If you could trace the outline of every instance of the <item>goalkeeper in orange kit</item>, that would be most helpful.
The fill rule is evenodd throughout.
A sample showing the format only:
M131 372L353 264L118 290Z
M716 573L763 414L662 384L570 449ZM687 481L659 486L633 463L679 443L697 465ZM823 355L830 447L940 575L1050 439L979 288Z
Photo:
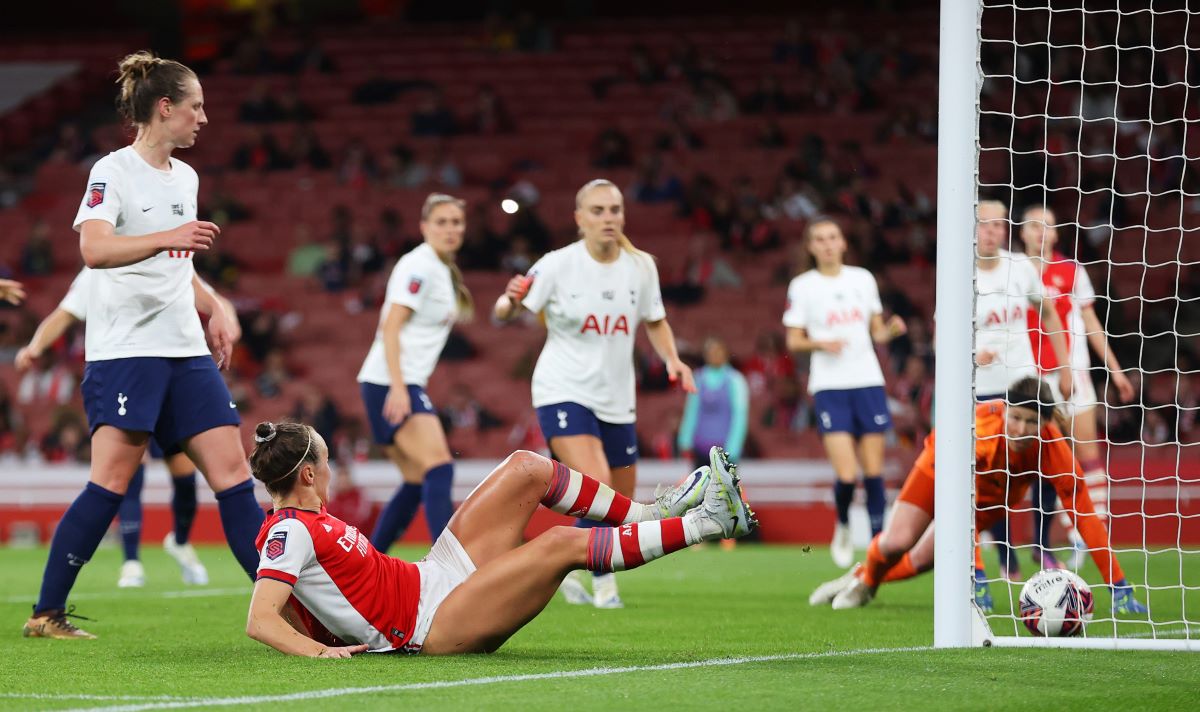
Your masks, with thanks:
M1138 601L1110 547L1108 531L1096 513L1079 466L1072 453L1070 444L1054 421L1054 399L1047 383L1029 376L1016 382L1008 391L1007 401L990 401L976 408L976 531L984 531L1021 504L1030 486L1041 476L1051 481L1107 584L1113 589L1113 613L1147 613L1146 607ZM820 585L809 598L812 605L832 604L834 609L859 608L870 602L881 583L909 578L934 568L934 434L930 434L900 493L890 523L869 544L866 561L838 579ZM976 546L976 601L987 610L992 603L983 578L981 557Z

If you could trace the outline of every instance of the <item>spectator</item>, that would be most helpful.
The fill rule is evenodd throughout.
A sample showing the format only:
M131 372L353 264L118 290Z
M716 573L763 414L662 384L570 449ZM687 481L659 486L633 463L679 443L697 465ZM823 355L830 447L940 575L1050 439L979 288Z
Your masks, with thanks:
M382 271L385 264L384 256L377 239L362 223L355 223L352 229L352 238L349 252L350 262L350 271L353 283L358 283L363 277L373 275Z
M346 289L349 284L348 264L335 244L327 244L325 257L318 269L316 275L322 286L327 292L338 293Z
M448 400L441 413L442 424L447 433L457 430L480 432L500 427L503 421L479 402L466 383L459 382L453 386Z
M780 245L780 237L778 231L763 215L756 205L741 203L737 210L736 216L729 228L724 247L728 249L733 248L755 253L773 249Z
M662 69L656 64L646 47L640 43L635 43L631 50L629 69L634 81L643 86L649 86L662 81L663 77Z
M697 391L687 395L678 435L678 449L682 455L700 466L702 459L706 464L711 446L722 446L735 461L740 459L745 442L749 412L749 393L745 377L730 365L728 349L722 339L710 336L703 343L705 366L696 373L695 380Z
M655 149L662 151L691 151L703 148L704 144L703 138L689 126L680 112L672 111L667 119L668 125L666 130L658 134L655 140Z
M446 190L455 190L463 186L463 175L461 170L455 162L446 145L442 143L436 147L431 163L431 175L435 185Z
M374 505L363 488L356 484L343 456L335 464L335 473L329 489L329 499L325 506L329 515L355 526L361 531L373 531L376 516ZM343 446L338 446L336 450L343 450Z
M467 221L463 245L459 252L457 260L461 270L494 270L499 269L508 244L492 226L487 204L481 201L475 201L470 204L470 214Z
M17 402L24 406L64 405L71 402L75 394L76 377L71 368L59 360L53 351L45 351L34 361L33 366L22 376L17 389Z
M238 261L225 249L219 246L214 249L199 252L194 256L193 261L196 272L209 282L213 286L219 289L231 289L236 287L240 269Z
M288 254L286 270L289 275L297 277L309 277L315 275L325 258L326 249L316 241L308 224L300 222L295 225L293 241L295 245Z
M514 30L514 46L518 51L527 52L548 52L552 50L554 45L554 37L548 25L530 12L526 11L519 14Z
M667 172L663 167L661 159L656 155L648 155L640 163L638 172L628 192L637 202L646 203L678 202L682 203L684 195L682 185L676 176Z
M691 105L691 115L701 120L721 122L730 120L738 116L738 101L725 83L711 76L705 76L693 90Z
M822 213L820 197L809 183L800 183L785 174L777 180L774 194L768 203L762 207L767 218L777 219L784 218L796 221L808 221Z
M300 124L293 133L288 152L288 159L297 168L307 168L318 171L329 170L333 164L329 154L322 145L316 132L307 124Z
M917 446L932 429L933 381L928 376L926 362L915 354L907 359L899 376L891 380L889 404L896 436L907 446Z
M529 241L521 235L514 235L510 242L510 249L502 258L500 267L505 272L512 274L526 274L534 262L534 257L530 249Z
M743 103L743 110L749 114L784 114L793 112L797 110L797 103L784 92L777 77L773 75L769 75L762 78L757 89L747 97Z
M693 304L702 301L708 287L741 287L742 280L729 262L719 254L715 253L715 236L708 232L701 232L693 235L689 243L689 253L684 263L680 280L672 284L664 285L662 291L664 300L683 305Z
M603 130L593 141L591 163L594 168L605 169L629 167L633 165L631 142L627 135L615 127L610 127Z
M411 117L411 132L413 136L422 137L449 137L454 135L457 131L456 121L451 111L446 107L442 93L440 89L434 88L425 92Z
M480 87L475 100L475 109L469 121L469 127L474 133L488 135L513 133L515 125L505 103L490 85L485 85Z
M412 150L406 146L398 145L390 152L384 155L381 171L381 179L387 185L394 188L418 188L424 185L429 178L430 171L428 166L416 160Z
M274 312L265 309L261 309L256 312L251 312L243 315L242 322L246 325L243 330L242 343L256 363L261 364L265 361L267 354L278 348L280 335L279 319Z
M755 352L741 364L741 370L746 377L752 394L763 394L775 388L776 383L794 376L796 368L791 354L787 351L782 333L778 331L763 331L756 341Z
M329 397L312 385L306 385L292 410L292 418L297 422L308 424L329 443L336 442L335 435L339 427L341 420L337 407ZM333 459L337 459L336 452Z
M776 63L794 63L805 69L814 69L817 65L817 44L813 41L810 33L802 31L799 20L793 19L786 24L783 38L774 45L773 58Z
M22 250L20 261L20 272L26 276L41 276L51 274L54 270L53 246L49 238L50 228L44 219L38 218L31 228L29 236Z
M337 70L336 64L324 51L313 36L306 32L301 41L301 45L296 52L286 59L282 64L285 71L294 74L299 74L315 72L322 73L331 73Z
M283 119L283 112L281 107L269 93L265 82L260 81L252 85L250 92L239 108L238 118L240 122L251 124L264 124L277 122Z
M282 350L275 348L267 353L263 363L263 368L254 381L258 392L263 398L272 399L281 395L283 385L291 380L291 375L288 370Z
M41 452L44 459L49 462L90 463L90 440L81 415L77 410L63 408L56 412L51 429L41 442Z
M280 148L274 136L261 129L251 131L248 138L238 145L233 156L233 165L236 170L243 171L257 171L264 172L290 169L292 164L289 158Z
M775 118L771 118L766 121L761 130L757 134L754 142L757 147L767 149L785 148L788 144L787 136Z
M293 88L284 91L277 103L279 120L298 123L308 122L317 118L314 110L301 100L297 92Z
M17 452L21 446L23 438L21 419L17 408L6 385L0 381L0 454Z
M226 190L224 176L218 173L214 176L211 184L213 188L199 211L200 219L212 221L222 226L247 220L254 216L247 206Z
M374 160L361 139L354 138L347 145L338 168L338 179L341 184L360 189L364 188L373 183L378 175Z

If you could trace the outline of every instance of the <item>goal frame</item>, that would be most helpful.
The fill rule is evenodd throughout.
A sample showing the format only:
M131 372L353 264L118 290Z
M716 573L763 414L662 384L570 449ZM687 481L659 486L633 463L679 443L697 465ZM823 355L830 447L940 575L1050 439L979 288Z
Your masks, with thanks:
M979 139L978 122L982 84L980 53L983 0L940 0L939 87L936 285L935 384L935 470L943 473L974 472L974 388L975 232L979 174ZM1128 650L1174 650L1200 652L1200 639L1151 639L1094 637L1054 638L995 634L974 601L975 477L935 477L936 526L934 584L934 648L957 648L978 646Z

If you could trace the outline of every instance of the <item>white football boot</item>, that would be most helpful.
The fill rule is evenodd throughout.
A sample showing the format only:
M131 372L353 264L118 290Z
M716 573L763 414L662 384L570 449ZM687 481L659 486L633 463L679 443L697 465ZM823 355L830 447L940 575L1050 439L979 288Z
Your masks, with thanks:
M118 582L118 588L140 588L145 586L145 573L144 568L141 562L137 560L127 560L122 565Z
M874 592L863 581L856 576L853 580L834 597L831 605L834 610L841 610L864 607L874 598Z
M855 564L848 572L837 578L819 585L810 596L808 601L811 606L829 605L839 593L856 580L856 575L861 568L861 564Z
M163 542L164 551L172 557L180 566L183 582L189 585L208 585L209 579L206 569L200 561L194 549L190 543L182 545L176 544L174 532L168 532Z
M736 475L736 466L731 463L723 448L715 446L710 451L710 462L711 474L702 503L688 514L699 528L702 540L707 541L741 537L758 527L758 522L753 512L743 497L738 485L739 479Z
M583 582L583 573L580 571L570 571L560 584L559 590L569 604L578 605L593 604L593 598L587 589Z
M830 548L830 554L836 566L845 569L853 566L855 553L849 525L844 525L839 522L835 525L835 529Z
M674 486L659 485L656 489L655 500L659 514L663 519L681 516L698 505L702 502L711 477L711 471L709 466L703 466L691 472Z
M605 574L593 574L593 604L596 608L605 609L619 609L625 607L619 595L615 574L611 573Z

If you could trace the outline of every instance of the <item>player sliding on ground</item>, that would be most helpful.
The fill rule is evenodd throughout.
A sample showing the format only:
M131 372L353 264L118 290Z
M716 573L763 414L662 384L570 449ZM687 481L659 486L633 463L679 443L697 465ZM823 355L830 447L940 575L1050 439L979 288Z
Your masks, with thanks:
M983 531L1021 505L1028 490L1040 475L1052 483L1105 581L1113 589L1113 613L1147 613L1147 608L1137 600L1110 548L1108 532L1094 508L1086 484L1069 442L1055 423L1054 399L1048 385L1039 379L1026 376L1007 389L1007 401L992 401L976 406L976 532ZM832 604L833 609L858 608L870 603L881 583L907 579L934 568L934 434L930 434L900 493L890 523L870 542L866 564L855 567L850 573L819 586L809 598L810 605ZM987 611L991 609L991 598L984 581L980 551L976 545L976 602Z
M601 574L630 569L699 542L744 536L758 524L738 488L733 466L719 447L710 451L710 466L699 468L652 504L636 503L596 480L532 452L518 450L501 463L465 500L424 559L414 564L379 553L364 534L325 511L330 474L327 445L311 427L294 423L260 423L256 430L257 446L250 459L253 475L264 483L275 505L257 539L262 557L247 620L247 635L282 652L309 657L344 657L366 651L441 654L492 652L545 608L568 572L585 568ZM559 525L525 543L523 533L539 503L556 512L607 524L590 530Z

